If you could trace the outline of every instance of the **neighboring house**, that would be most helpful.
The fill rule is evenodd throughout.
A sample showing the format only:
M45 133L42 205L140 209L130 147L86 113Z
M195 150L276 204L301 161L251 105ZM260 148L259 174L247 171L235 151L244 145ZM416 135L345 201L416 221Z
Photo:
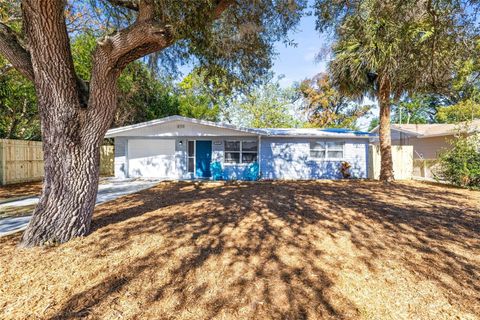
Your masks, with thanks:
M442 150L450 148L450 141L454 139L456 134L460 133L472 134L476 132L480 132L480 119L469 122L465 122L456 124L392 124L391 127L392 145L412 145L413 147L414 159L419 159L432 160L437 159ZM378 126L371 131L371 133L378 134Z
M109 130L105 138L115 138L115 176L119 178L133 177L179 179L202 179L211 177L211 164L221 166L224 179L244 179L246 172L258 162L261 179L333 179L342 177L340 170L342 161L350 162L352 178L366 178L368 170L368 148L370 133L341 129L255 129L176 116Z

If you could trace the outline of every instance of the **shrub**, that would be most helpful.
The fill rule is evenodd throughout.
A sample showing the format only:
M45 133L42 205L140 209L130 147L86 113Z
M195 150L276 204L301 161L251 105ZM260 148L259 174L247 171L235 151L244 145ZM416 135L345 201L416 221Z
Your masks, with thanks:
M459 136L451 141L452 148L443 152L439 157L439 167L437 173L438 177L455 185L473 188L480 188L480 135L467 136Z

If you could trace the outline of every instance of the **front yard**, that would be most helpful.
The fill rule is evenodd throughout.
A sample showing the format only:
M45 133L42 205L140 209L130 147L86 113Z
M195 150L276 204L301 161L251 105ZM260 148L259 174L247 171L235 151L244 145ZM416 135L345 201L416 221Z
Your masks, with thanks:
M53 319L89 318L94 319L319 319L323 318L368 319L476 319L480 317L480 192L414 182L401 182L390 185L366 181L321 181L314 182L207 183L171 182L97 206L91 235L60 246L33 250L17 249L19 235L0 238L0 319L48 318Z

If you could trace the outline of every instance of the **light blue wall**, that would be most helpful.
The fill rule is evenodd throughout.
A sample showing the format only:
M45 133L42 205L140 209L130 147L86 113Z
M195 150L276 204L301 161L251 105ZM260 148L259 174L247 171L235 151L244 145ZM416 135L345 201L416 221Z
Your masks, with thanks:
M261 147L261 162L260 166L263 179L299 179L303 180L320 179L335 179L342 178L340 171L341 161L348 161L352 166L350 170L353 178L367 178L368 166L368 139L328 139L292 138L262 138ZM312 159L310 156L310 141L341 141L345 143L344 152L344 159L337 161Z
M259 139L255 136L250 137L240 136L226 136L224 137L181 137L177 138L177 153L176 157L177 161L176 166L181 169L180 179L192 179L193 175L187 172L187 151L186 146L188 140L207 140L212 141L212 161L216 161L222 163L223 173L225 179L230 180L241 180L244 176L244 172L248 167L248 165L236 164L223 164L224 156L224 140L243 140L250 141ZM183 146L179 146L178 141L183 140Z
M326 141L326 139L292 138L268 138L262 137L260 149L260 168L263 179L301 179L305 180L316 179L331 179L342 178L339 170L341 161L326 161L311 159L309 155L310 151L310 142L317 140ZM343 161L349 162L352 166L351 172L355 178L367 178L368 158L368 139L329 139L337 141L343 141L345 144ZM212 161L218 161L222 163L225 178L232 180L240 180L245 176L244 172L249 165L235 165L223 164L224 150L223 140L247 140L256 139L256 137L215 137L209 138L205 137L199 139L212 140ZM127 137L116 137L115 142L115 176L119 178L127 177ZM195 137L176 137L176 152L175 157L178 179L191 179L192 177L187 171L186 141Z

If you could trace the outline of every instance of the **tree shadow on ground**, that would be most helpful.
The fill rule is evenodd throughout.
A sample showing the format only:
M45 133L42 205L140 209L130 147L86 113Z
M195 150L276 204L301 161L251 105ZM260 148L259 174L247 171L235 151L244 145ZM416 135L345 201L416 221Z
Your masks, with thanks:
M388 184L360 181L338 181L338 182L164 183L154 188L121 198L96 210L92 235L74 247L78 255L87 254L91 264L102 263L106 258L113 261L87 289L71 295L57 308L51 318L58 319L112 315L146 318L161 314L181 319L194 318L210 319L215 317L304 319L311 318L359 318L363 313L353 301L354 297L337 288L344 283L344 273L363 272L362 267L375 276L381 272L380 264L390 261L400 264L418 277L444 289L458 306L468 312L478 311L480 269L473 256L480 250L478 208L467 205L455 190L406 183Z

